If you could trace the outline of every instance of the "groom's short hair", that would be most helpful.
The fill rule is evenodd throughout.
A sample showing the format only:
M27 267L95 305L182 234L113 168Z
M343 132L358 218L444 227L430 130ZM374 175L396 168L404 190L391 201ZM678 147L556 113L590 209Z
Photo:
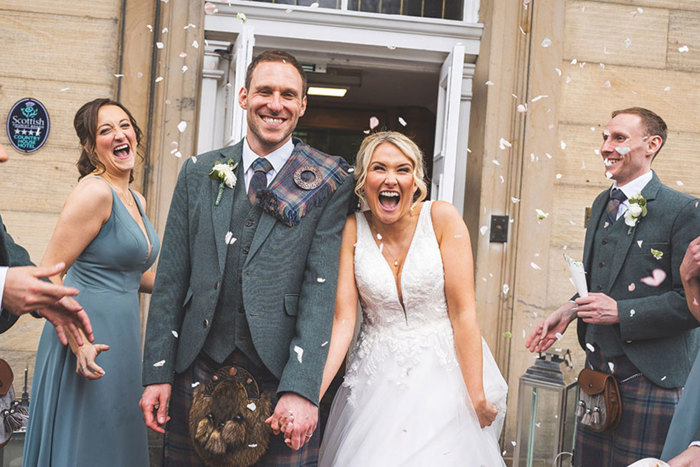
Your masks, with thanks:
M307 80L306 75L301 65L293 55L283 50L266 50L255 56L252 60L247 69L246 73L245 88L249 90L254 70L261 62L276 62L287 63L293 66L298 72L302 80L302 96L306 96L307 86Z

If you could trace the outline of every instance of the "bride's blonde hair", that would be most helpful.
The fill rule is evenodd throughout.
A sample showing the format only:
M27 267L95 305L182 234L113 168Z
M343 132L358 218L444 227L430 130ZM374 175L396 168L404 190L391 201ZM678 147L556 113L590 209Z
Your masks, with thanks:
M413 166L413 175L417 188L412 205L414 205L425 199L427 195L427 186L424 180L425 174L422 151L419 148L410 138L401 133L393 131L380 131L372 134L366 137L362 142L356 157L355 168L356 185L354 191L364 204L367 201L364 192L364 187L366 180L368 168L373 154L377 147L384 143L390 143L400 150L411 162Z

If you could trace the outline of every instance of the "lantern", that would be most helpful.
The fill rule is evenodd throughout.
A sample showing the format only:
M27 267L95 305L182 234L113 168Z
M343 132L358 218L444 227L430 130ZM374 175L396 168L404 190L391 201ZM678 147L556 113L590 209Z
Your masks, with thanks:
M563 352L549 352L541 353L535 362L520 379L519 386L516 443L513 462L513 467L545 467L570 465L573 450L576 419L575 414L577 395L576 379L571 362L571 353L567 350Z

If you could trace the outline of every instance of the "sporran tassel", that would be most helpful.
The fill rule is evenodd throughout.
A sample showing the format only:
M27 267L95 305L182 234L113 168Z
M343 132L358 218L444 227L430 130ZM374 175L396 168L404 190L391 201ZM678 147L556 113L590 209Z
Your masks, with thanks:
M579 399L576 411L576 417L580 419L584 414L586 409L586 405L584 401Z
M586 409L586 411L581 420L581 423L584 425L588 425L590 424L591 416L591 411L590 409Z
M599 425L600 423L600 414L601 412L599 407L594 407L593 411L592 412L592 424L595 425Z

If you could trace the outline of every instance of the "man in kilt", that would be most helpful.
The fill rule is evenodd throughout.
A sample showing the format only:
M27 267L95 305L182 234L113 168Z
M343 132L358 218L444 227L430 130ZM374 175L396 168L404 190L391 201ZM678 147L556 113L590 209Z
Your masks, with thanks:
M144 392L140 403L147 426L165 435L164 466L201 465L188 434L188 416L195 387L208 383L213 373L222 366L235 365L245 368L254 376L262 390L272 392L274 411L269 420L274 434L267 452L257 465L316 465L319 437L314 435L317 423L320 386L331 333L341 235L355 183L345 160L321 153L291 136L306 107L306 81L303 70L294 57L284 51L270 50L257 55L248 67L245 86L238 92L239 104L247 113L247 134L238 144L192 157L182 167L171 203L147 325L143 369Z
M593 203L585 237L583 260L589 291L588 297L576 297L559 308L542 322L528 338L526 345L531 351L541 351L550 347L573 320L577 319L579 343L586 351L586 367L613 375L618 383L622 405L622 418L617 426L601 433L578 424L573 462L577 466L626 466L641 458L660 456L673 413L700 345L697 323L686 304L679 268L687 247L700 229L700 212L698 200L665 186L651 169L652 162L666 140L667 128L665 122L655 113L643 108L634 107L614 112L603 133L603 141L600 152L605 164L606 175L614 181L612 186L601 193Z

